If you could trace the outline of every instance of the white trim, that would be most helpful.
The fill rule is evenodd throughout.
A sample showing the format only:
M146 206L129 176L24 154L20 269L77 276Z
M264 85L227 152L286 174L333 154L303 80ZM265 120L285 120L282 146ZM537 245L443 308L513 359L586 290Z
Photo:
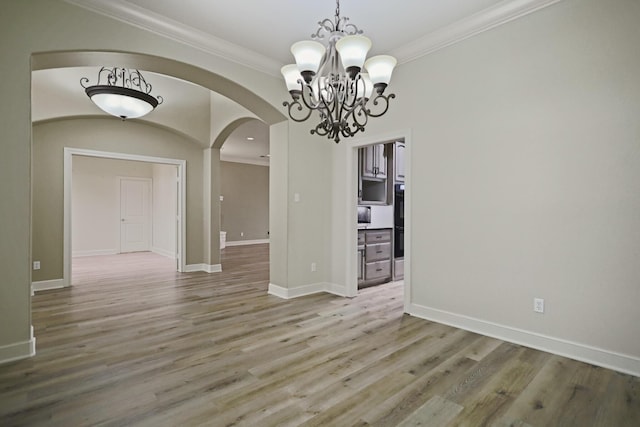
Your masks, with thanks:
M390 54L395 56L401 64L406 63L477 35L489 30L557 3L562 0L511 0L501 2L466 18L432 32L407 44L391 50Z
M62 279L55 279L51 280L47 280L43 281L32 282L31 286L32 296L34 292L47 290L58 289L65 287L65 281Z
M263 244L267 244L270 242L269 239L260 239L258 240L253 240L233 241L226 241L226 246L239 246L246 245Z
M65 0L69 3L126 23L163 36L203 51L262 72L266 72L274 76L280 75L281 63L258 52L245 48L189 26L128 2L111 0Z
M160 35L259 71L265 72L274 76L280 76L279 70L282 64L257 52L237 45L138 6L121 0L65 0L66 2ZM506 0L466 18L434 31L412 42L392 50L389 54L394 55L400 64L408 62L486 31L554 4L562 0Z
M0 364L7 363L35 356L36 340L34 334L33 325L30 329L31 338L27 341L19 342L3 346L0 347Z
M177 259L176 254L170 251L160 248L151 246L151 252L172 259Z
M113 159L138 161L152 163L173 165L177 167L179 184L178 193L178 237L177 242L178 272L185 271L186 249L186 208L186 160L122 153L101 151L68 147L64 147L64 162L63 166L64 182L63 202L64 206L63 223L63 277L64 287L71 286L72 234L72 167L73 155Z
M325 283L326 287L325 292L333 294L339 296L343 297L347 297L347 288L344 286L333 283Z
M414 316L463 329L491 337L514 343L584 362L636 376L640 376L640 358L558 338L507 326L437 309L411 303L408 313Z
M114 255L119 253L117 249L103 249L99 250L95 250L77 251L72 251L72 256L73 258L80 257L99 256L106 255Z
M194 264L186 265L183 272L197 272L201 271L209 273L216 273L222 271L222 265L220 264L210 265L202 263L204 264Z
M268 294L276 296L285 299L290 299L324 292L343 297L347 296L345 287L339 285L326 282L321 282L319 283L311 284L289 289L270 283L268 289Z

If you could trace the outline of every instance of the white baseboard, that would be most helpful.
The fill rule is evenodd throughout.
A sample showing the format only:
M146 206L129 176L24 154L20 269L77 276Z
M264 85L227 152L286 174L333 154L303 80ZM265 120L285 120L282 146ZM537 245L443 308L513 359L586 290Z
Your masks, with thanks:
M34 292L47 290L64 288L65 286L64 279L52 279L54 280L39 281L31 283L32 296Z
M27 341L20 342L3 346L0 346L0 364L7 363L31 357L35 355L36 340L33 334L33 326L31 326L31 338Z
M494 323L462 315L415 304L410 304L408 313L414 316L459 328L484 335L569 358L640 377L640 358L586 345L533 332Z
M226 241L226 246L237 246L246 245L263 244L268 243L271 241L268 239L260 239L258 240L252 240L232 241Z
M311 284L299 287L291 288L291 289L282 287L271 283L269 284L268 293L275 296L285 299L290 299L323 292L331 293L340 296L347 296L346 287L326 282L321 282L319 283Z
M206 264L202 263L204 264L196 264L186 265L184 269L184 272L194 272L203 271L208 273L212 273L221 272L222 270L222 265L220 264L210 265Z
M114 249L104 249L102 250L97 250L77 251L73 251L72 253L72 257L84 257L93 256L110 255L114 255L119 253L118 250Z
M325 292L327 292L338 296L347 297L348 295L346 287L344 286L331 283L326 283L326 287Z
M176 259L176 255L174 252L160 248L155 247L151 247L151 252L172 259Z

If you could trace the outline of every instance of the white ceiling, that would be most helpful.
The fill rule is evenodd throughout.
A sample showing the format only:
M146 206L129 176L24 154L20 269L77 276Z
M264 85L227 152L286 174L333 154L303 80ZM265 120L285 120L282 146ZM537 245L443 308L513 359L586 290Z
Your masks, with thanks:
M143 119L161 126L170 128L190 138L204 148L208 147L211 139L209 130L211 93L208 89L183 80L143 70L144 77L153 86L152 94L162 96L164 102ZM88 85L97 83L98 67L68 67L70 68L40 70L32 72L32 118L34 122L66 117L91 116L103 116L116 120L120 119L110 117L91 102L80 83L80 79L84 77L89 79ZM268 126L256 119L242 125L229 135L221 150L221 160L264 165L269 165L269 133ZM218 94L215 99L217 108L224 109L226 104L235 102Z
M163 19L168 18L210 35L277 60L283 65L292 61L288 46L299 40L308 39L317 26L317 22L325 18L334 18L336 6L335 0L252 0L230 1L192 0L125 0L130 7L140 7ZM398 1L351 0L342 0L340 4L341 15L350 18L350 22L359 27L373 42L373 54L391 51L423 36L501 2L501 0L405 0Z
M282 66L293 61L288 48L296 41L307 39L316 31L318 21L334 17L336 5L334 0L137 0L65 0L71 3L164 35L248 66L276 75ZM372 54L387 53L395 56L403 63L547 6L561 0L406 0L392 1L370 0L342 0L340 4L341 16L346 16L373 41Z
M289 48L295 41L308 39L317 29L318 21L334 17L336 6L335 0L109 0L64 0L70 3L169 37L197 48L273 75L279 75L280 67L293 61ZM394 55L402 64L552 4L561 0L400 0L395 2L375 0L342 0L340 4L341 16L346 16L374 42L370 55L384 53ZM48 115L47 108L68 108L66 115L96 114L95 108L76 84L78 74L87 70L68 70L74 77L57 73L63 70L50 70L46 72L34 72L34 119ZM221 154L222 159L268 164L268 127L257 120L252 120L233 132L223 147ZM204 88L179 87L190 83L155 75L157 87L169 95L158 109L149 115L149 120L154 121L152 114L163 120L180 109L201 109L202 105L189 107L184 99L204 99L196 93ZM46 97L37 95L47 90L48 83L54 83L54 90L58 91L57 99L68 99L61 103L46 102ZM192 97L180 98L180 93L191 93ZM256 139L247 141L248 135Z

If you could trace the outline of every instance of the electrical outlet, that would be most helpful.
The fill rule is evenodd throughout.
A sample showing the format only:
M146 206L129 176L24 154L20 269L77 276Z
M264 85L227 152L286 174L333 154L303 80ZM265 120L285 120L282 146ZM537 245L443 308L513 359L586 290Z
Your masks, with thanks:
M33 270L39 270L41 268L40 261L33 261Z
M544 313L544 299L540 298L534 298L534 312L540 313Z
M241 232L240 235L242 238L244 236L244 232Z
M312 262L311 265L311 272L316 272L317 266L315 262Z

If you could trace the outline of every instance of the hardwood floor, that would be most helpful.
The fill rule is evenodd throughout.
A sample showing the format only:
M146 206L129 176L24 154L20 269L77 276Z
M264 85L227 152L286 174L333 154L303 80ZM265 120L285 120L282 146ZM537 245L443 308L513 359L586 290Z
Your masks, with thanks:
M74 287L35 294L33 298L33 322L38 343L36 357L0 366L0 426L96 426L193 426L419 426L640 426L640 379L402 314L402 285L396 284L367 288L352 300L324 294L286 300L268 295L268 246L227 247L223 255L223 273L176 273L170 260L148 253L74 259Z

